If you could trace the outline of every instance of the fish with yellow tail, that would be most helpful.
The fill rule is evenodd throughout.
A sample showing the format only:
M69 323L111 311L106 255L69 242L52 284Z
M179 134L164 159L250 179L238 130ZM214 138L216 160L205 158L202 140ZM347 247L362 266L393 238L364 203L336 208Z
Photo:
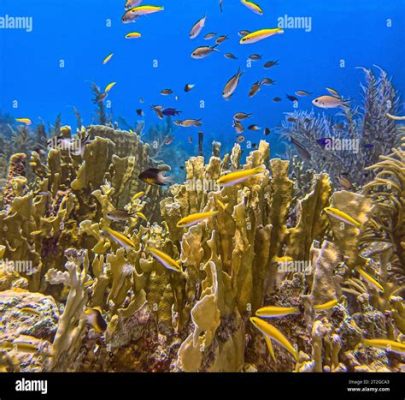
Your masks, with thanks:
M384 293L384 289L382 285L374 278L370 275L363 269L359 267L358 266L357 270L360 275L361 276L369 283L383 293Z
M265 172L265 168L261 167L256 167L256 168L237 171L221 176L217 181L218 184L224 186L222 187L226 187L233 186L246 181L252 177L253 177L264 172Z
M297 362L298 360L298 352L292 345L289 341L277 328L263 320L257 317L250 317L250 321L262 334L266 336L270 339L275 341L288 351L292 355Z
M111 53L104 58L102 64L103 62L103 65L107 64L112 58L114 55L114 53Z
M211 211L207 212L199 213L192 214L186 217L185 217L178 221L177 226L179 228L183 228L193 226L218 214L218 211Z
M241 0L241 3L251 11L258 15L263 15L263 9L257 4L252 1L248 0Z
M324 211L327 215L339 220L340 221L344 223L355 227L358 228L361 226L361 223L349 215L342 211L336 208L330 207L326 207L328 208L324 208Z
M266 318L275 318L284 317L284 316L297 314L299 313L299 309L295 307L286 307L270 306L266 306L257 310L255 314L257 317Z
M123 247L127 250L130 250L135 248L135 244L133 241L123 234L108 227L103 227L103 232L105 232L109 237L112 240L119 245Z
M152 257L167 269L173 271L178 272L182 272L182 268L180 264L175 260L165 253L155 248L151 247L146 247L146 251L152 255Z
M332 308L338 304L338 300L336 299L334 299L322 304L316 305L313 306L313 309L317 311L324 311L332 309Z
M124 23L128 23L135 22L139 17L159 12L164 10L164 6L142 5L144 6L139 6L133 7L127 10L124 14L122 18L122 22Z
M27 126L31 125L32 123L31 119L27 118L16 118L16 122L21 123Z
M107 324L102 315L101 309L99 307L96 307L92 308L87 308L84 313L86 317L88 323L94 330L96 332L100 334L104 332L107 328Z
M362 342L365 346L378 348L384 350L385 350L396 353L400 355L405 355L405 343L403 343L387 339L363 339Z
M260 41L275 35L282 34L285 32L282 28L272 28L270 29L263 29L252 32L244 36L240 39L240 44L244 45L247 44L252 44Z

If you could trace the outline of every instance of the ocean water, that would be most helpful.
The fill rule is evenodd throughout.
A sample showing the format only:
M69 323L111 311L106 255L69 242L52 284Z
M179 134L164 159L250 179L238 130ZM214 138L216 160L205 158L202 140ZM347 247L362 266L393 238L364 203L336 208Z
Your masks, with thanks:
M202 118L202 128L175 129L176 142L192 156L196 150L196 134L199 129L204 132L207 152L212 140L220 140L226 150L232 146L236 138L231 117L237 110L254 114L248 123L270 128L273 132L267 139L271 142L274 154L282 153L285 148L277 134L277 128L287 112L313 109L312 99L325 93L325 87L332 87L354 104L362 105L360 85L365 75L357 67L378 65L386 70L398 90L405 88L405 53L401 50L404 33L405 1L351 0L334 1L264 0L260 2L264 15L256 15L237 0L224 0L222 14L217 0L193 0L157 1L152 3L166 7L163 12L141 17L134 24L122 24L121 19L124 12L124 1L108 0L74 0L67 2L48 0L2 0L0 8L0 17L29 17L27 29L0 28L0 110L16 117L29 117L34 123L53 123L58 114L62 114L62 123L76 126L72 106L79 110L85 125L97 122L90 86L93 81L103 89L111 80L118 83L107 98L113 122L123 118L134 126L139 119L144 120L146 129L159 121L149 106L157 104L182 110L181 119ZM284 33L251 45L240 46L238 31L277 27L287 21ZM191 59L190 54L197 46L213 44L215 39L206 42L202 37L211 31L229 37L214 53L201 60ZM230 102L222 98L223 86L239 68L244 72L240 84ZM265 87L253 98L247 97L251 84L266 77L274 79L277 84ZM190 40L189 33L194 23L203 16L207 16L206 25L197 39ZM312 95L300 98L297 105L285 98L298 90L309 91ZM245 132L246 144L256 143L264 136L261 130L257 132ZM123 37L132 30L142 33L141 39L127 40ZM267 70L262 67L267 60L279 60L279 65ZM252 53L261 54L262 60L249 63L247 58ZM173 89L174 95L162 96L159 92L165 88ZM196 84L189 94L182 91L186 83ZM103 66L102 61L109 53L115 53L110 62ZM228 60L223 55L231 51L239 60ZM143 119L137 116L134 110L142 108L145 113ZM273 97L283 98L280 103L273 103ZM337 114L335 109L325 111L330 115ZM326 110L316 109L319 114Z

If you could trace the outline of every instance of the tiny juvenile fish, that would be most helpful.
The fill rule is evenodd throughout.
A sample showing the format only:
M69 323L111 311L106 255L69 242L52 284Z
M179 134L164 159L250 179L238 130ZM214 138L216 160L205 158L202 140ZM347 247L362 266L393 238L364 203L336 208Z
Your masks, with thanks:
M113 241L127 250L129 250L135 248L135 246L134 242L123 234L108 227L103 227L102 229Z
M266 170L262 167L257 167L251 169L241 170L227 174L224 175L220 177L217 181L217 183L225 187L233 186L240 183L247 181L250 178L257 175L262 173Z
M122 222L127 221L136 214L132 214L125 210L115 210L108 212L107 215L106 215L109 220L116 222Z
M247 30L240 30L238 33L239 36L242 37L243 37L251 33L251 31Z
M230 78L226 84L224 89L222 95L224 99L230 99L239 85L240 79L243 73L241 72L240 68L239 68L237 73Z
M177 272L182 272L182 269L179 263L165 253L155 248L151 247L146 247L146 251L150 253L155 260L156 260L167 269L170 270Z
M250 99L252 97L253 97L260 91L261 87L261 82L258 81L254 83L250 89L249 94Z
M105 320L102 315L101 309L99 307L96 307L92 308L87 308L84 313L86 317L88 323L96 332L100 334L106 331L107 327L107 324Z
M190 92L195 86L195 84L186 84L184 88L185 93L186 92Z
M263 334L271 339L275 341L288 351L292 355L297 362L298 360L298 352L292 345L282 332L272 325L261 319L256 317L251 317L250 320L253 325Z
M299 313L299 309L295 307L283 307L271 306L267 306L261 308L256 311L255 315L262 318L275 318L282 317Z
M312 101L312 104L317 107L325 109L329 109L348 106L349 102L344 100L343 99L332 96L325 95L317 98Z
M294 96L290 95L286 95L286 98L291 101L294 102L298 102L298 98Z
M264 65L264 68L268 69L269 68L273 68L271 67L279 65L279 61L277 60L269 60L271 61L267 61Z
M191 30L189 35L190 39L194 39L198 37L205 25L206 21L206 16L197 21L193 26Z
M127 0L125 6L126 9L129 9L137 6L141 4L142 0Z
M103 62L103 65L107 64L112 58L114 55L114 53L111 53L104 58L102 64Z
M222 43L229 38L228 37L227 35L223 35L219 36L216 40L215 43L218 45Z
M257 4L250 0L241 0L241 3L247 7L247 8L253 12L258 15L263 15L263 9Z
M156 105L151 107L154 112L155 112L159 119L163 119L163 107L158 105Z
M189 119L185 120L180 120L174 121L174 123L176 126L185 127L183 128L194 127L198 127L202 126L202 124L201 119Z
M173 94L173 90L171 89L164 89L162 90L161 90L160 94L166 96Z
M208 212L198 213L192 214L179 220L176 226L179 228L183 228L192 226L197 224L218 214L218 211L210 211Z
M112 82L108 84L105 88L104 93L109 93L112 89L117 83L118 82Z
M333 300L327 302L319 305L314 305L313 308L314 310L321 311L329 310L336 306L338 304L338 300L337 299L333 299Z
M267 136L271 134L271 132L270 128L266 127L264 130L264 135Z
M131 32L125 35L125 39L136 39L141 37L142 36L141 33L137 32Z
M299 90L295 92L296 95L302 97L309 96L311 93L307 91L303 90Z
M27 118L16 118L16 122L21 123L27 126L31 125L32 123L31 119Z
M270 37L279 34L283 34L284 30L280 28L265 28L267 29L263 29L252 32L242 37L240 41L240 44L252 44Z
M236 140L238 144L239 143L243 143L245 141L245 137L243 135L239 135Z
M236 133L238 134L242 134L244 132L244 128L242 124L239 121L235 120L234 119L233 125L232 125L235 130Z
M360 268L357 268L358 273L369 283L375 287L380 291L383 293L384 293L384 289L382 285L374 278L363 269L359 267Z
M342 98L341 97L337 90L336 90L332 88L326 88L327 91L333 96L338 98Z
M206 57L210 54L214 52L214 51L218 51L217 48L218 45L213 45L215 46L201 46L197 48L192 52L191 57L195 59L202 59Z
M216 35L217 34L213 32L209 32L211 33L207 33L204 37L204 40L209 40L213 39Z
M263 85L267 86L272 85L276 83L277 82L270 78L263 78L260 83L262 85Z
M261 127L255 124L253 124L249 126L248 129L252 131L257 131L261 130Z
M342 211L338 209L330 207L328 207L323 210L327 213L326 214L346 224L359 228L361 225L361 223L353 218L349 215Z
M225 58L233 60L237 60L237 57L232 53L225 53L224 56Z
M165 186L166 185L171 181L171 177L168 177L164 176L164 171L161 170L157 168L149 168L141 173L139 176L139 179L148 184L151 185Z
M248 60L253 61L257 61L261 59L263 57L259 54L252 54L248 56Z
M273 102L278 103L282 101L283 100L279 97L274 97L273 100Z
M291 136L291 141L292 143L295 147L300 157L304 160L309 160L311 159L311 155L310 153L304 145L296 139L292 137Z
M405 343L403 343L387 339L363 339L362 342L365 346L371 347L375 347L384 350L397 353L397 354L404 355L405 353Z
M233 119L239 121L247 119L251 117L252 115L252 113L250 113L238 112L234 114Z

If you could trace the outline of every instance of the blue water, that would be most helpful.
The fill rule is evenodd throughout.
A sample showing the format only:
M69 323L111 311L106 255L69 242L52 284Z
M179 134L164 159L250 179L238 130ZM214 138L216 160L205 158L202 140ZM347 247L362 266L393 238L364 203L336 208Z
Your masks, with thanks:
M299 90L313 91L313 96L299 100L299 109L312 110L311 101L315 96L325 94L325 87L334 87L344 96L361 105L360 85L364 76L357 66L371 67L375 64L384 68L393 78L394 85L402 93L405 86L403 39L405 35L405 0L355 0L330 1L320 0L257 0L265 12L264 16L255 15L237 0L224 0L224 12L220 14L218 0L158 0L144 4L165 5L164 12L143 17L133 24L122 24L121 19L124 9L124 1L114 0L18 0L1 0L0 15L33 17L33 31L29 33L18 30L0 30L0 110L18 117L30 117L35 124L44 121L51 124L61 112L63 124L76 125L71 106L77 107L86 125L94 122L95 110L89 83L94 82L103 88L112 80L118 83L109 96L115 120L121 116L134 125L138 119L134 110L144 108L146 127L159 121L149 107L153 104L175 107L183 112L180 118L203 118L203 128L207 141L218 139L228 147L234 142L235 133L232 127L232 115L237 111L251 112L255 115L249 122L274 129L279 125L285 112L293 111L293 104L284 97ZM309 33L302 29L286 29L285 34L273 37L252 45L240 46L237 32L242 29L253 30L277 26L278 18L285 15L292 17L312 17L312 29ZM219 51L202 60L194 60L189 56L197 46L209 44L202 37L209 32L228 35L230 39L222 44ZM226 82L237 70L239 66L244 72L239 88L230 101L224 101L221 95ZM264 87L253 99L247 96L251 84L265 77L270 77L278 83L274 86ZM208 16L206 26L197 40L190 40L188 35L193 24L204 15ZM175 139L194 152L195 145L188 145L184 138L197 133L197 128L190 129L178 128ZM246 59L252 52L263 55L263 61L253 62L251 68L247 68ZM123 35L132 31L142 32L142 39L125 40ZM278 59L280 65L269 70L263 69L263 62ZM165 88L172 88L179 98L161 96L160 91ZM264 135L260 133L246 133L246 138L255 143ZM187 94L182 91L186 83L196 83L195 89ZM226 52L233 52L239 59L235 61L223 58ZM102 65L102 61L111 51L115 55L107 65ZM270 135L272 143L278 150L278 136ZM276 104L271 100L276 96L284 98L281 103ZM159 68L153 68L153 60L158 60ZM345 60L345 68L340 67L339 60ZM13 109L14 100L18 100L18 109ZM138 103L141 97L145 99L145 104ZM64 68L60 68L60 60L64 60ZM199 108L203 99L206 108ZM112 27L106 26L109 19ZM387 28L387 21L393 25Z

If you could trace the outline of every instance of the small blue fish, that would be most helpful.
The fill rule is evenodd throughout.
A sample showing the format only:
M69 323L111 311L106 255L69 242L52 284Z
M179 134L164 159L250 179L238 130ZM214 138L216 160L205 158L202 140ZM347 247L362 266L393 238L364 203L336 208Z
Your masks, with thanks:
M162 111L162 113L163 115L168 116L175 116L181 114L181 111L179 111L174 108L167 108Z
M317 139L317 143L323 148L324 148L331 143L332 139L330 138L319 138L321 139Z

